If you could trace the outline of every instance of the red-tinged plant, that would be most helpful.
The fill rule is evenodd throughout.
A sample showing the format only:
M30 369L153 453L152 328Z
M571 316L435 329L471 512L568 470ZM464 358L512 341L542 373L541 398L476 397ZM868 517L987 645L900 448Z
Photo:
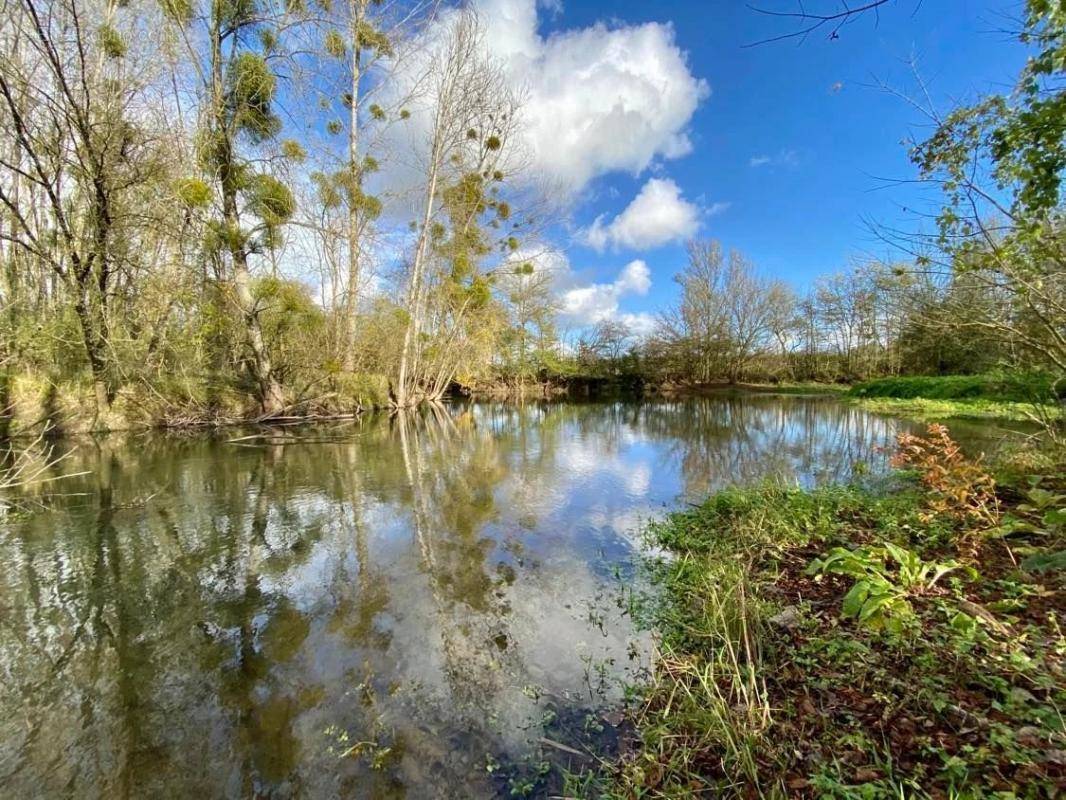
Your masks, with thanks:
M947 428L939 424L929 424L925 437L904 433L897 436L898 450L892 460L893 466L917 469L923 484L929 492L928 516L945 515L981 528L994 527L998 522L1000 514L994 479L982 468L980 459L971 461L963 455L959 446L950 436Z

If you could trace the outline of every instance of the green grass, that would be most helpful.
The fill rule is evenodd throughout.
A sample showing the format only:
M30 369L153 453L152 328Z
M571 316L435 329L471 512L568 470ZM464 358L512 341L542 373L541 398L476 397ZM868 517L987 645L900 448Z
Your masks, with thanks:
M836 395L845 393L849 390L849 386L845 384L814 382L787 382L775 384L753 384L760 390L781 394L825 394Z
M1066 748L1061 710L1066 708L1066 688L1062 680L1066 643L1053 612L1066 600L1061 571L1038 572L1017 566L1023 557L1060 552L1066 538L1066 478L1060 472L1033 489L1026 481L1000 489L1008 520L1000 533L981 533L976 557L969 548L977 534L958 519L930 514L926 490L902 475L889 493L849 486L806 491L773 485L719 492L698 508L676 513L649 528L649 541L666 554L647 561L655 590L633 603L634 618L659 634L660 650L651 679L631 689L638 742L618 763L570 784L570 795L613 798L764 797L1055 797L1059 754ZM856 618L881 595L869 594L866 607L847 602L860 578L867 575L892 598L864 622ZM827 567L817 576L809 568L837 546L856 553L847 571ZM911 564L896 563L884 553L905 553ZM934 582L940 565L958 565Z
M1003 373L967 376L918 376L883 378L857 384L848 391L848 395L869 411L907 417L929 422L949 419L1000 420L1046 423L1064 418L1063 399L1055 394L1066 389L1066 383L1058 387L1048 373Z
M1044 420L1063 419L1063 408L1059 405L1051 406L1017 402L1009 402L980 399L968 400L943 400L920 398L907 399L874 397L870 398L858 398L853 401L870 412L907 417L928 422L956 419L985 420L1004 420L1024 422L1040 422Z
M918 376L880 378L856 384L849 391L850 396L862 398L922 399L933 400L973 401L977 400L1014 403L1040 403L1054 401L1057 393L1061 396L1066 396L1066 383L1056 388L1053 377L1047 373L1029 372L1025 373L995 373L978 375Z

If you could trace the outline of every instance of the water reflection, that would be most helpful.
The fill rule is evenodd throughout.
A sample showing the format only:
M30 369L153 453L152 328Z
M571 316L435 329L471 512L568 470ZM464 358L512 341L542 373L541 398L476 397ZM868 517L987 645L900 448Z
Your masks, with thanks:
M0 795L16 797L488 797L502 789L485 768L486 756L520 758L532 752L554 714L611 703L617 686L599 683L639 664L644 644L612 599L612 567L632 553L640 520L723 485L778 475L804 483L845 478L858 461L880 470L897 424L827 400L761 397L638 404L473 405L312 429L283 429L260 435L181 436L143 435L82 445L63 469L92 474L46 486L37 509L0 526L0 666Z

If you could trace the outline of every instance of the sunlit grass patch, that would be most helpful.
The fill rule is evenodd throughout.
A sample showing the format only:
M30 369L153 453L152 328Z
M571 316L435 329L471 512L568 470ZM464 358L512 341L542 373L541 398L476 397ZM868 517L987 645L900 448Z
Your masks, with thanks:
M1031 403L998 401L979 399L940 400L920 398L906 399L880 398L861 398L856 401L864 409L871 412L906 417L929 422L956 419L985 420L1002 420L1039 423L1046 419L1062 419L1064 414L1062 405L1038 405Z

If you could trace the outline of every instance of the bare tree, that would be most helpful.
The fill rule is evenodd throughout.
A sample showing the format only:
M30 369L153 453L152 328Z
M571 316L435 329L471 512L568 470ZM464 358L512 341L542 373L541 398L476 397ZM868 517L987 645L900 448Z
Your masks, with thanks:
M789 22L789 29L782 33L750 43L744 46L749 47L797 38L801 39L820 31L825 31L829 40L839 39L841 30L847 25L866 15L878 17L882 7L892 4L896 0L872 0L854 5L842 0L834 3L808 7L804 2L798 2L789 10L767 8L762 6L749 6L757 13Z
M475 272L476 262L489 251L479 229L479 217L491 208L500 217L509 217L509 208L491 198L490 186L505 177L500 167L516 130L518 102L499 66L486 57L477 15L468 9L454 13L440 42L429 58L429 129L427 134L423 200L410 266L405 307L409 317L393 392L393 403L401 409L441 395L458 365L454 357L467 313L489 297L488 285ZM443 341L429 342L431 267L435 260L438 265L445 265L465 290L454 297L459 302L437 305L433 320ZM433 351L437 357L435 364L425 357Z
M91 10L77 0L40 3L36 0L6 2L0 32L5 45L0 49L0 130L9 146L0 151L0 197L9 226L0 230L0 237L49 268L67 294L79 324L84 352L93 380L98 412L107 412L118 388L109 351L109 307L115 292L115 283L127 265L130 241L125 235L137 212L134 196L155 168L151 138L137 117L147 79L142 64L125 58L129 47L126 37L138 36L138 9L122 9L111 3Z

